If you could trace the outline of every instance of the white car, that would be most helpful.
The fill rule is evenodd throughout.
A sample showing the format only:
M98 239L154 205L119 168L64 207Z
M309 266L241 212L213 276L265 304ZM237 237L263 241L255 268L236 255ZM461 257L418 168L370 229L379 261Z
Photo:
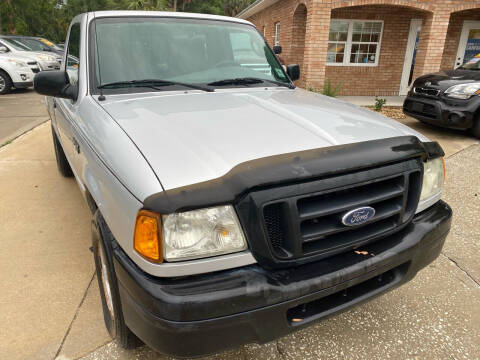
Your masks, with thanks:
M33 86L33 79L36 73L40 71L36 60L23 56L19 56L7 54L0 54L0 95L8 94L13 87L18 89L23 88L27 88Z
M60 69L61 60L62 60L61 56L44 52L36 52L19 42L5 37L0 37L0 54L9 54L17 56L25 56L36 60L38 63L40 70L56 70Z

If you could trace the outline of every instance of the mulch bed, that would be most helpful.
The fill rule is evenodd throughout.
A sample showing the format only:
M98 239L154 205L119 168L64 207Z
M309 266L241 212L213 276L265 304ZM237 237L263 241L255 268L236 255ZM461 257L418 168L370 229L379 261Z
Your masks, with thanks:
M403 119L407 118L406 117L402 110L402 107L388 106L384 106L380 112L379 110L380 113L390 118L399 120ZM375 111L373 106L367 106L366 108L370 110Z

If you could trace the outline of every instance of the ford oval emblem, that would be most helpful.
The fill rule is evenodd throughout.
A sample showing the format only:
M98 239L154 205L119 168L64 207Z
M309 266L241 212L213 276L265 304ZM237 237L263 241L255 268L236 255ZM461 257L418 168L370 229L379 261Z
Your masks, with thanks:
M355 226L363 224L367 222L374 217L375 213L375 209L367 206L368 207L363 207L352 210L346 213L342 218L342 223L346 226Z

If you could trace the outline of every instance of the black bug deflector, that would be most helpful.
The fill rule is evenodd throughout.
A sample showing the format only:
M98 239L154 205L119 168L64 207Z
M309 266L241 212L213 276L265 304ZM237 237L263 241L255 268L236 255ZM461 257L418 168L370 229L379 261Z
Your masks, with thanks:
M152 195L144 200L144 208L163 214L171 213L235 202L248 190L270 187L281 184L308 181L338 174L356 171L393 163L417 157L428 159L443 156L444 152L437 142L421 142L416 136L404 136L303 151L272 156L245 162L236 166L225 175L219 178L204 182L166 191Z

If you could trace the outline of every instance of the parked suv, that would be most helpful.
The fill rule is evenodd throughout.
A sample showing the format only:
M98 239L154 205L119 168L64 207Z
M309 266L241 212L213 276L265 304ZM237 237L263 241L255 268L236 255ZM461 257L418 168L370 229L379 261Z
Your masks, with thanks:
M106 327L123 347L133 346L137 337L161 353L179 356L199 356L249 342L267 342L370 299L407 282L439 255L450 227L451 209L441 198L444 175L442 147L409 128L376 113L331 98L296 88L292 81L299 79L299 65L288 65L285 72L271 49L251 22L227 17L181 13L115 11L88 13L75 17L70 26L62 70L38 73L35 78L35 89L47 96L58 169L63 176L75 176L93 216L93 248Z
M29 57L35 59L38 63L41 70L57 70L60 68L61 56L56 54L52 54L47 52L36 52L31 49L23 44L17 41L8 38L4 36L0 36L0 54L9 54L17 56L24 56Z
M404 113L426 123L448 128L466 130L470 130L474 136L480 139L480 53L468 62L454 70L439 72L422 76L415 80L409 93L404 102L403 109Z
M18 89L32 87L34 75L39 72L39 70L37 62L27 57L7 55L0 54L0 96L10 92L13 87Z

